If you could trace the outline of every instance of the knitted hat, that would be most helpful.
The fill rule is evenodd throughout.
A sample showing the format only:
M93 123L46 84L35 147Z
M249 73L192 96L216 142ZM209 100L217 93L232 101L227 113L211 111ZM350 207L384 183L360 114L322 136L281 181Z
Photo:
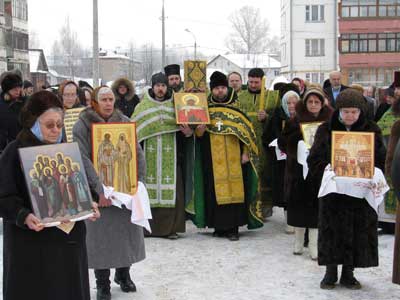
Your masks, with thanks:
M172 65L168 65L164 67L165 74L167 77L171 75L180 75L180 66L177 64L170 64Z
M157 84L164 84L168 86L168 79L166 75L164 73L160 72L155 74L154 74L151 79L152 84L152 88Z
M23 86L23 82L21 77L18 75L14 73L8 73L3 79L1 83L1 87L3 92L6 93L12 89L17 87L21 87Z
M354 89L350 88L344 90L340 92L336 99L336 107L337 109L346 108L359 108L360 110L364 110L365 108L365 100L362 94L358 91Z
M47 91L40 91L33 94L32 95L21 111L20 119L21 117L21 123L24 128L30 128L33 126L37 119L41 115L49 109L54 108L58 108L63 109L63 106L60 100L54 93Z
M309 97L309 96L314 95L318 97L322 104L324 104L325 100L325 95L321 88L319 88L315 86L312 86L308 88L303 97L303 101L305 105L307 101Z
M218 71L215 71L210 77L210 88L211 90L216 87L221 86L229 87L228 86L228 81L226 75Z

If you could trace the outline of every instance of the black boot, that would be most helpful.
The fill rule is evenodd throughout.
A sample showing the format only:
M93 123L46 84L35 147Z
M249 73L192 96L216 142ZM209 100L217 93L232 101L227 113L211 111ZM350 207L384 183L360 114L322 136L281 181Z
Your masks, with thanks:
M129 272L130 267L126 267L122 268L117 268L115 273L114 282L120 285L121 290L126 293L131 292L136 292L136 287L134 283L131 279Z
M108 269L99 269L94 271L96 279L97 293L97 300L109 300L111 299L110 286L110 282L109 278L110 274L110 270Z
M340 280L340 284L344 286L349 289L355 289L353 290L360 289L361 289L361 285L359 281L354 277L354 272L353 274L354 268L351 266L347 266L343 265L342 268L342 272Z
M324 277L320 284L320 288L323 289L331 289L335 288L335 283L336 283L338 279L337 270L337 265L330 265L326 266L326 272Z
M238 227L235 227L233 228L229 230L228 230L227 234L227 238L231 241L238 241L239 239L239 234Z

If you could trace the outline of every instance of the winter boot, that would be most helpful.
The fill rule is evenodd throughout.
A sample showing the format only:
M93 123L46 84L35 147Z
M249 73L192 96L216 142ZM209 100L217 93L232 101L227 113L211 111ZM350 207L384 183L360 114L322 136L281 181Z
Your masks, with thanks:
M293 254L296 255L302 255L302 254L304 250L303 246L304 240L304 235L306 228L294 227L295 235L295 243L294 250Z
M285 221L286 225L285 232L287 234L294 234L294 227L287 224L287 210L284 210Z
M309 247L310 255L312 260L317 260L318 258L318 229L311 229L310 227L309 232Z
M323 289L328 289L328 290L336 288L335 287L335 283L336 283L338 279L337 270L337 265L330 265L326 266L326 272L324 277L320 284L320 288Z
M121 290L126 293L131 292L136 292L136 287L134 283L131 279L129 272L130 267L125 267L121 268L117 268L115 273L114 282L120 285Z
M111 299L110 286L110 282L109 278L110 274L110 270L108 269L98 269L94 271L96 279L97 293L97 300L109 300Z
M353 274L354 268L351 266L347 266L343 265L342 268L342 272L340 280L340 284L349 289L355 289L353 290L360 289L362 287L359 281L354 277L354 272Z

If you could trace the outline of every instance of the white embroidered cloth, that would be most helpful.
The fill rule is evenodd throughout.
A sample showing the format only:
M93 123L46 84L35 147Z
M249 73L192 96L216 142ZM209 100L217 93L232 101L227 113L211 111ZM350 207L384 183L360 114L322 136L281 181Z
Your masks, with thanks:
M269 145L269 147L273 147L275 148L275 152L276 154L277 160L286 160L287 156L286 154L279 149L277 139L273 140Z
M318 196L319 198L332 193L344 194L350 196L362 199L365 198L370 206L378 213L378 207L384 199L384 194L389 191L389 187L383 174L379 168L375 168L374 177L371 179L355 178L336 176L332 169L330 164L328 164L324 172Z
M303 140L301 140L298 142L297 153L297 162L303 166L303 178L306 179L309 170L308 168L307 159L310 151L309 150Z
M135 224L144 228L151 233L151 228L148 220L153 218L152 217L149 198L147 190L144 184L139 181L137 193L133 196L126 194L114 191L114 188L112 187L103 186L105 197L111 200L113 205L120 208L124 205L127 209L131 210L131 223Z

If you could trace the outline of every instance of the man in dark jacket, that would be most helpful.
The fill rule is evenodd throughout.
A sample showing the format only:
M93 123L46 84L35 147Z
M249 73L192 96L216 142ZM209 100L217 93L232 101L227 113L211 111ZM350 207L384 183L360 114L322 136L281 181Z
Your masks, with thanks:
M131 117L135 109L136 105L140 102L139 97L135 93L134 85L131 81L126 78L119 78L115 80L111 87L116 99L115 104L115 108L119 109L123 114L129 118Z
M329 83L331 84L325 87L324 91L328 97L329 103L334 109L336 106L336 99L340 92L349 87L346 86L341 84L341 79L342 75L340 71L334 71L329 74Z
M23 83L22 79L19 75L10 72L9 74L6 74L1 82L1 87L2 91L0 95L0 154L8 143L14 140L21 129L19 122L19 116L21 109L24 104L24 101L21 95Z

